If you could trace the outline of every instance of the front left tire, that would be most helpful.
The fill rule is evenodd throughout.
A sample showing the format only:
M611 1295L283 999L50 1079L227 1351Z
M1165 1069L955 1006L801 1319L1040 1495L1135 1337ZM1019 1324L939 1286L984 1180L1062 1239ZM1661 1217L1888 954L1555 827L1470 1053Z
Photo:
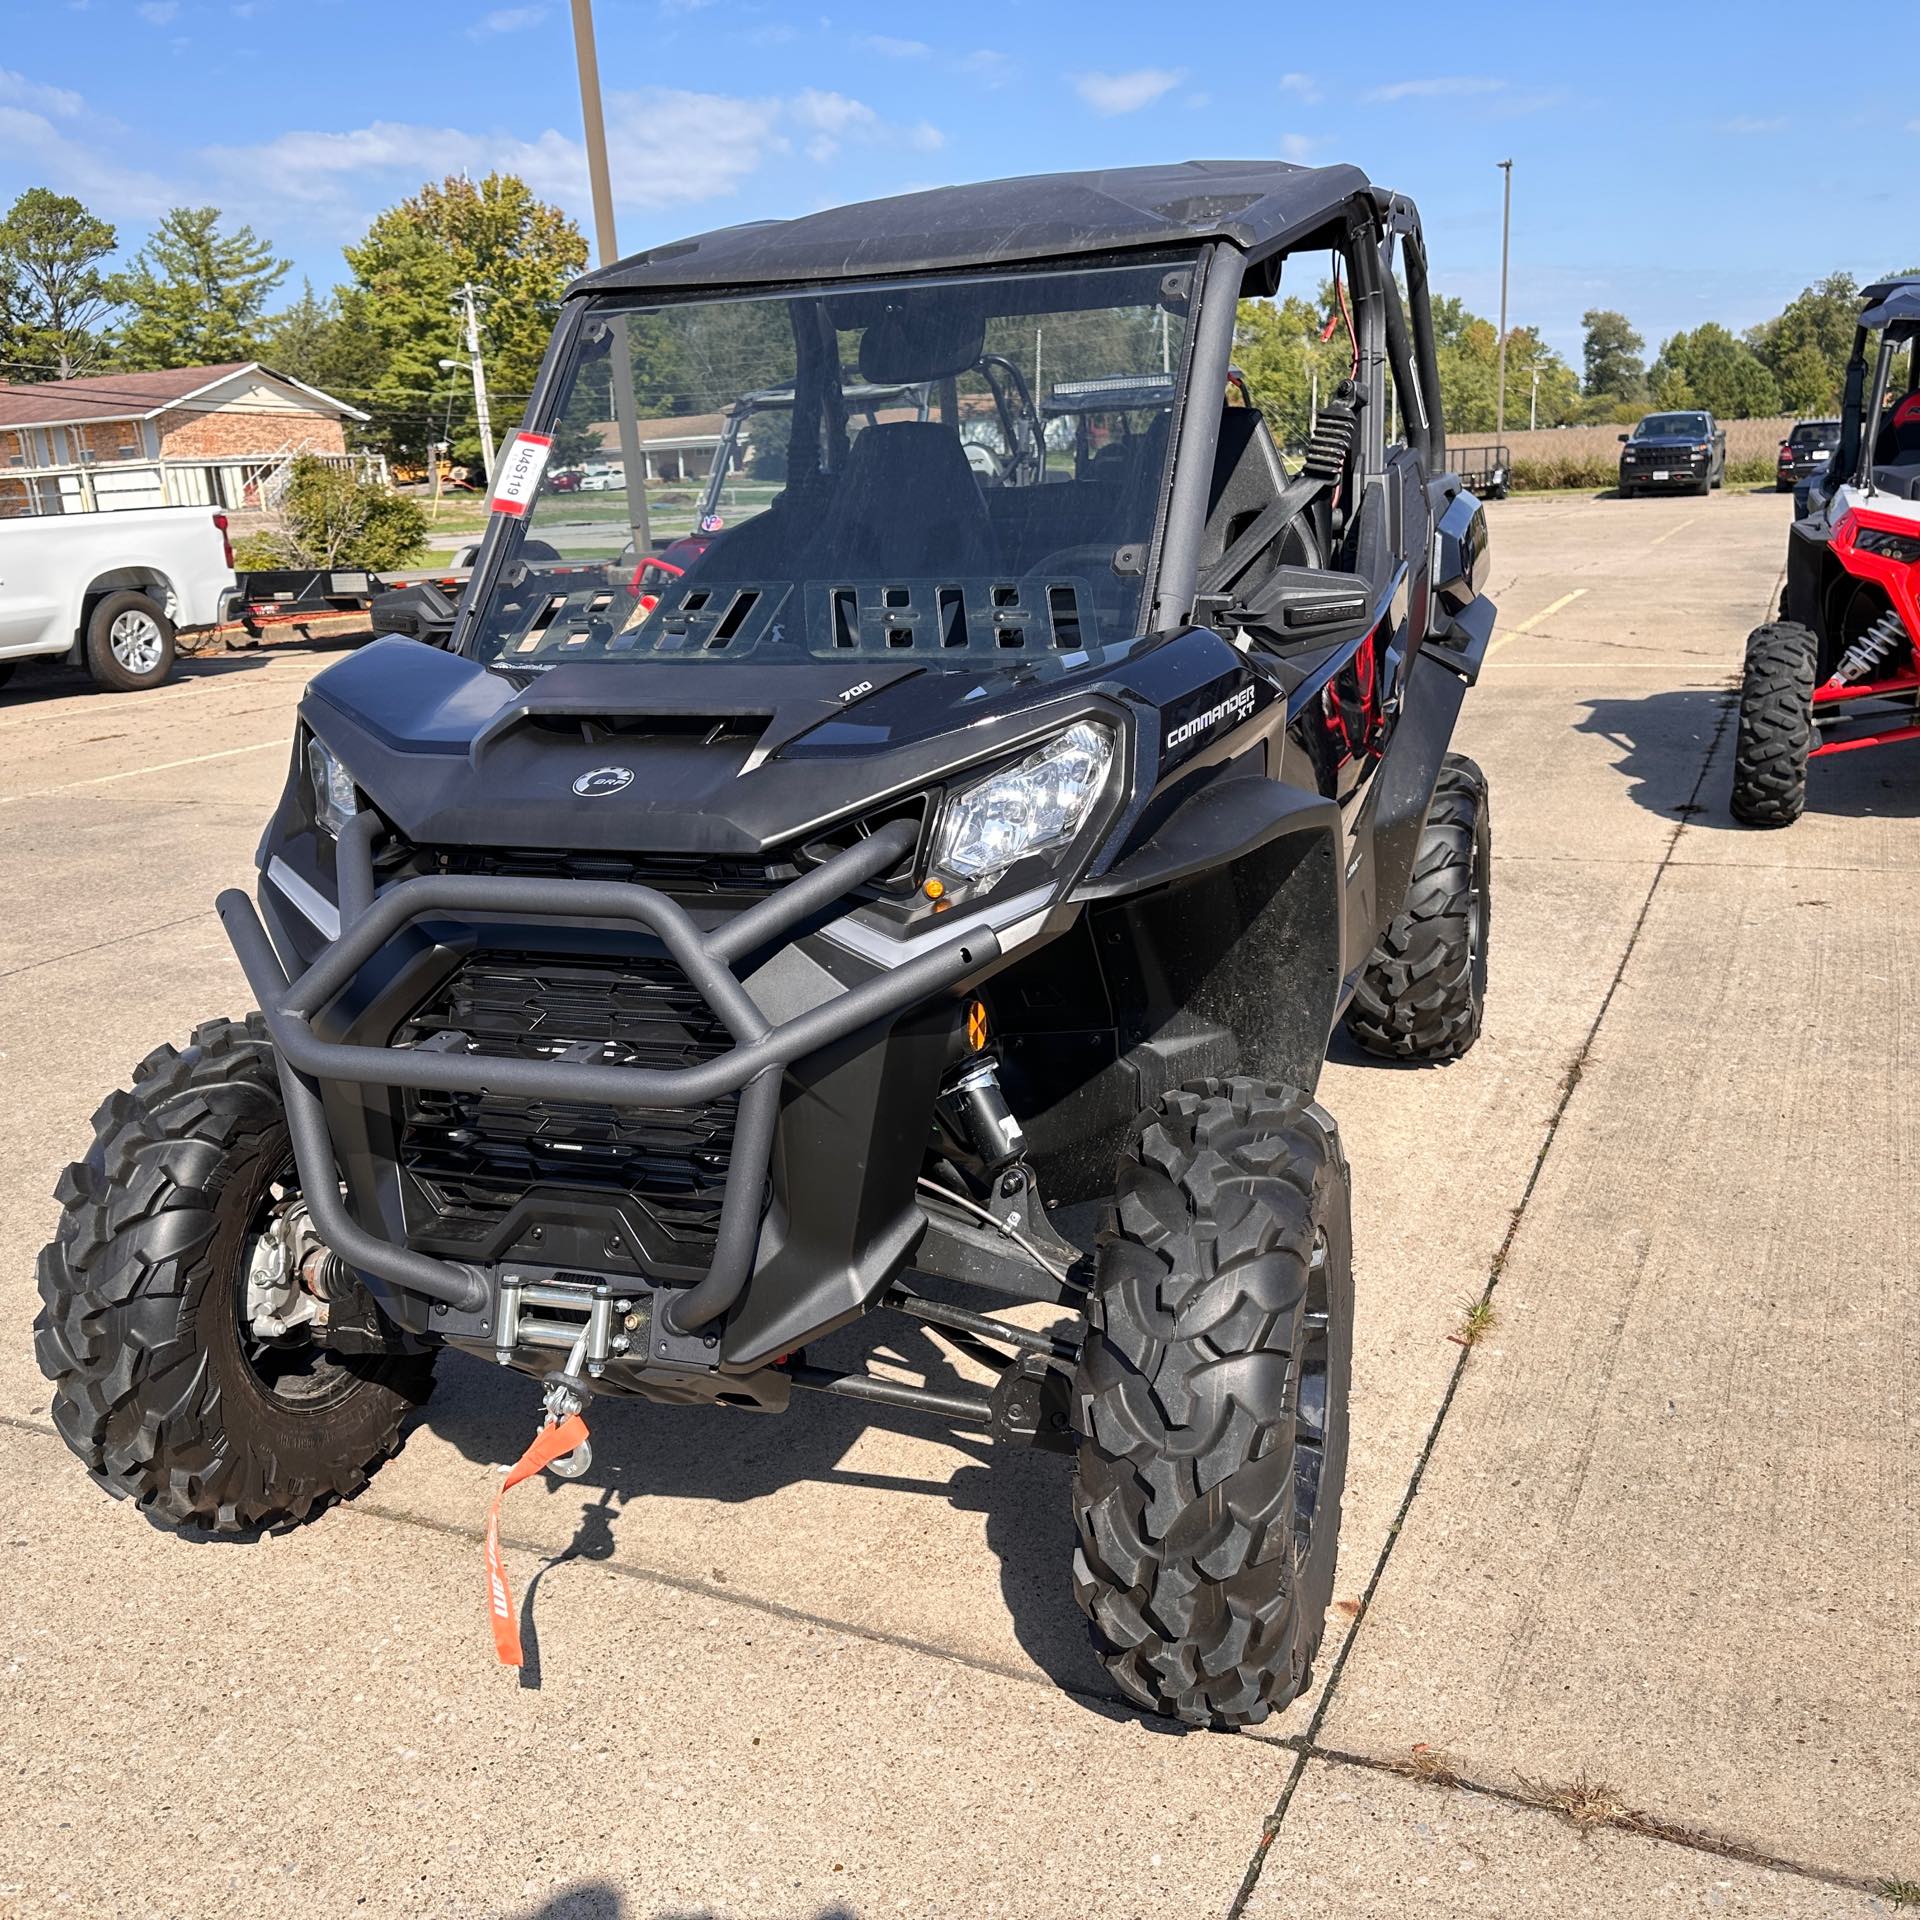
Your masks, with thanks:
M1074 1494L1076 1595L1108 1672L1131 1701L1194 1725L1233 1729L1259 1722L1306 1687L1332 1598L1347 1445L1353 1302L1347 1166L1331 1118L1301 1092L1245 1079L1199 1082L1169 1094L1141 1116L1118 1168L1115 1204L1101 1242L1074 1391L1081 1442Z
M62 1214L55 1240L39 1256L35 1354L53 1388L53 1423L98 1484L163 1524L228 1534L290 1525L364 1486L369 1472L397 1448L405 1421L428 1395L433 1353L338 1354L309 1342L286 1348L261 1344L244 1318L249 1249L294 1176L284 1111L265 1025L257 1017L202 1024L184 1049L161 1045L135 1071L131 1089L111 1095L96 1113L93 1147L60 1178Z

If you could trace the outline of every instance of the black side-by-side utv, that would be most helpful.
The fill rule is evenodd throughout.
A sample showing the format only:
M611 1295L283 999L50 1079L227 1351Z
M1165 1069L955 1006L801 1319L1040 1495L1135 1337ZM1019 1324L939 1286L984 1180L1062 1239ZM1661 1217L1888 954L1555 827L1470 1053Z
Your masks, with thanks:
M780 1412L796 1387L851 1396L1074 1453L1075 1589L1116 1682L1141 1705L1199 1724L1252 1723L1304 1686L1331 1597L1345 1458L1353 1301L1346 1159L1314 1092L1332 1028L1398 1060L1451 1060L1478 1035L1485 984L1489 845L1485 783L1448 743L1491 634L1481 506L1446 473L1423 238L1413 206L1351 170L1252 161L1055 176L928 192L664 245L584 278L568 297L525 424L500 459L491 525L447 649L387 638L317 675L303 695L286 787L259 848L259 892L218 902L259 1011L155 1051L102 1107L41 1266L38 1347L61 1431L100 1483L167 1523L231 1532L288 1524L355 1490L396 1443L443 1346L540 1377L562 1428L598 1393ZM643 493L555 491L544 473L555 437L636 409L711 416L778 387L787 437L756 448L762 498L674 560ZM1352 363L1296 472L1229 374L1238 299L1272 294L1300 255L1333 255ZM879 1308L935 1329L996 1382L915 1386L808 1358L821 1337ZM1050 1334L984 1312L1015 1301L1066 1310ZM911 406L850 405L853 390L912 389Z

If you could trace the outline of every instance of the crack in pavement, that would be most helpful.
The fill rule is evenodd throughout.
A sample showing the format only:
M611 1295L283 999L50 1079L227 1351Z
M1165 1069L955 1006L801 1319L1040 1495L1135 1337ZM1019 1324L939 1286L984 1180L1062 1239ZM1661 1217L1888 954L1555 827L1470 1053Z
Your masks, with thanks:
M1454 1364L1428 1433L1362 1595L1358 1614L1332 1661L1327 1681L1297 1748L1297 1757L1272 1812L1265 1820L1240 1887L1227 1911L1227 1920L1240 1920L1256 1887L1265 1861L1311 1759L1343 1757L1320 1745L1319 1736L1420 1488L1473 1353L1463 1346ZM1592 1049L1639 941L1661 883L1674 862L1675 849L1686 831L1734 709L1732 702L1724 703L1688 796L1687 813L1675 821L1615 969L1586 1034L1565 1071L1560 1094L1506 1230L1490 1262L1480 1301L1490 1304ZM1671 1844L1693 1844L1676 1838Z

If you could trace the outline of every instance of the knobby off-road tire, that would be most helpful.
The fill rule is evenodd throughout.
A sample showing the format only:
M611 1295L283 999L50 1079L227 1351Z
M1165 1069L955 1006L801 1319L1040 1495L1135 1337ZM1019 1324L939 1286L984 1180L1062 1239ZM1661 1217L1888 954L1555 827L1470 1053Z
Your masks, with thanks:
M1483 1022L1490 915L1490 820L1486 780L1475 763L1464 756L1449 753L1443 761L1416 854L1404 907L1383 933L1357 985L1347 1016L1348 1032L1368 1052L1397 1059L1442 1062L1460 1057L1475 1043Z
M1798 820L1805 808L1809 756L1814 743L1813 702L1818 657L1818 637L1804 625L1782 621L1756 628L1747 643L1738 714L1731 809L1736 819L1753 826L1784 826Z
M369 1470L396 1449L404 1420L427 1397L433 1355L345 1356L312 1346L289 1354L251 1347L242 1327L247 1249L292 1166L282 1103L263 1023L256 1014L244 1023L217 1021L199 1026L185 1050L162 1045L136 1069L131 1090L110 1095L95 1115L95 1141L85 1160L68 1167L56 1191L64 1210L56 1237L40 1256L36 1352L42 1371L54 1384L53 1418L59 1431L99 1484L163 1522L189 1529L242 1532L294 1523L365 1484Z
M1194 1083L1142 1115L1119 1167L1115 1206L1102 1239L1074 1395L1082 1441L1074 1493L1076 1594L1106 1668L1132 1701L1193 1724L1229 1728L1256 1723L1305 1687L1331 1602L1345 1465L1353 1308L1347 1169L1331 1118L1298 1091L1238 1079Z

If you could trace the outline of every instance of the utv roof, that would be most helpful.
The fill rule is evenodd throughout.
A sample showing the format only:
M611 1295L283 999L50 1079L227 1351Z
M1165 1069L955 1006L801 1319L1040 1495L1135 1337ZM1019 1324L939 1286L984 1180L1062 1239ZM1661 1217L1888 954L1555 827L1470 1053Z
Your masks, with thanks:
M1272 160L1200 162L1022 177L899 195L793 218L736 226L655 247L584 276L569 289L573 294L631 290L714 288L864 277L1163 247L1186 247L1221 238L1256 256L1309 237L1357 195L1377 195L1363 172L1350 166L1305 167Z
M1871 331L1892 329L1898 338L1920 334L1920 276L1901 276L1870 285L1862 291L1863 309L1859 317L1859 326Z

